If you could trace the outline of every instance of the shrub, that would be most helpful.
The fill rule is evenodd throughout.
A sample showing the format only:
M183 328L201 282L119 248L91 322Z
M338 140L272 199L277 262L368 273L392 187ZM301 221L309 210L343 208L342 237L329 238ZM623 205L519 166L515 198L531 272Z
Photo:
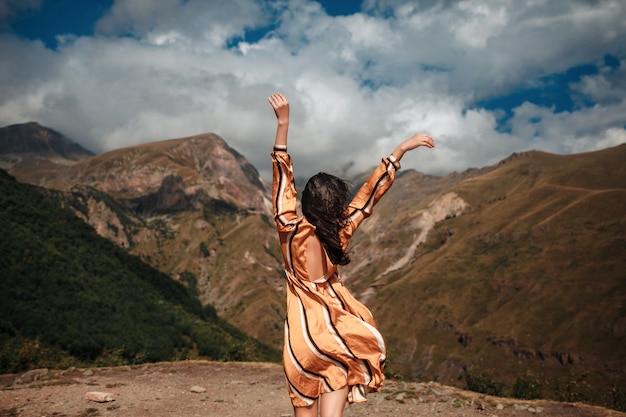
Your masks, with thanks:
M502 396L503 392L504 384L493 380L493 371L489 370L481 372L474 367L464 367L463 373L466 380L467 388L472 391L495 396Z
M513 387L513 391L512 396L516 398L523 399L537 399L542 398L542 385L538 377L528 370L525 374L518 377Z

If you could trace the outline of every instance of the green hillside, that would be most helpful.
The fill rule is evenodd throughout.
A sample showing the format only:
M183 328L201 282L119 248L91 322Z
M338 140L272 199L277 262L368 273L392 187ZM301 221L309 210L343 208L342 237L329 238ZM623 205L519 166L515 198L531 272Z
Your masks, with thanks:
M0 170L0 229L2 233L0 246L0 373L11 373L44 366L54 367L80 364L114 365L189 358L205 358L217 360L278 360L277 352L259 343L217 317L212 306L202 307L198 300L190 297L187 288L96 234L94 229L41 193L34 187L18 183L4 171Z

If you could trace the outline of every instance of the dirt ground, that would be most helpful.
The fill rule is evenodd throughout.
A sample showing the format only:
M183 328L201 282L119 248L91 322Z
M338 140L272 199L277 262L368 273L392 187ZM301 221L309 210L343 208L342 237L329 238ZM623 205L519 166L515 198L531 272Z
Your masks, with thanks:
M183 361L110 368L76 369L61 371L36 370L22 375L0 375L0 417L17 416L32 417L69 417L122 416L127 417L166 416L273 417L293 416L280 365L264 363L228 363L201 361ZM530 417L534 415L562 417L626 417L625 413L580 404L514 400L487 396L441 385L433 382L407 382L387 380L381 392L369 395L369 402L347 406L343 416L428 416L451 417L463 416ZM111 394L108 402L97 402L86 399L86 393L101 392Z

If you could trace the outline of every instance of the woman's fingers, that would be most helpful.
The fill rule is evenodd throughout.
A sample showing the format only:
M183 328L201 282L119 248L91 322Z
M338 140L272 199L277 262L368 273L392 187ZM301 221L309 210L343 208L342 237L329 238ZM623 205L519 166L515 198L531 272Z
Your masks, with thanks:
M287 100L283 94L279 93L276 93L269 96L268 100L271 105L275 108L288 104Z
M421 134L419 135L420 143L423 147L424 146L431 148L435 147L434 140L431 136L425 134Z

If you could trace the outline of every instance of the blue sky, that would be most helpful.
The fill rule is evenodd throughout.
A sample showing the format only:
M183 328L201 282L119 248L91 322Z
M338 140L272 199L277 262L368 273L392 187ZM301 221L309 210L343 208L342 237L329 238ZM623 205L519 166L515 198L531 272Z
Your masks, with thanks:
M95 23L114 3L110 0L91 0L87 1L65 0L49 0L39 2L33 2L32 6L25 5L22 9L15 7L17 13L10 19L9 24L12 32L27 39L35 40L39 39L43 41L48 48L57 49L56 35L70 33L80 36L93 36Z
M355 172L368 168L412 132L432 133L438 145L435 151L425 150L406 157L402 165L437 175L492 164L514 152L537 149L558 153L586 152L626 143L626 3L620 0L558 0L539 2L505 0L415 1L391 0L338 1L282 0L234 0L227 2L192 0L165 0L150 2L135 0L0 0L0 126L33 120L58 130L96 153L145 142L210 132L218 134L268 176L267 152L273 139L274 119L265 97L275 91L283 91L293 103L289 145L300 174L307 175L322 170L341 173L346 166Z

